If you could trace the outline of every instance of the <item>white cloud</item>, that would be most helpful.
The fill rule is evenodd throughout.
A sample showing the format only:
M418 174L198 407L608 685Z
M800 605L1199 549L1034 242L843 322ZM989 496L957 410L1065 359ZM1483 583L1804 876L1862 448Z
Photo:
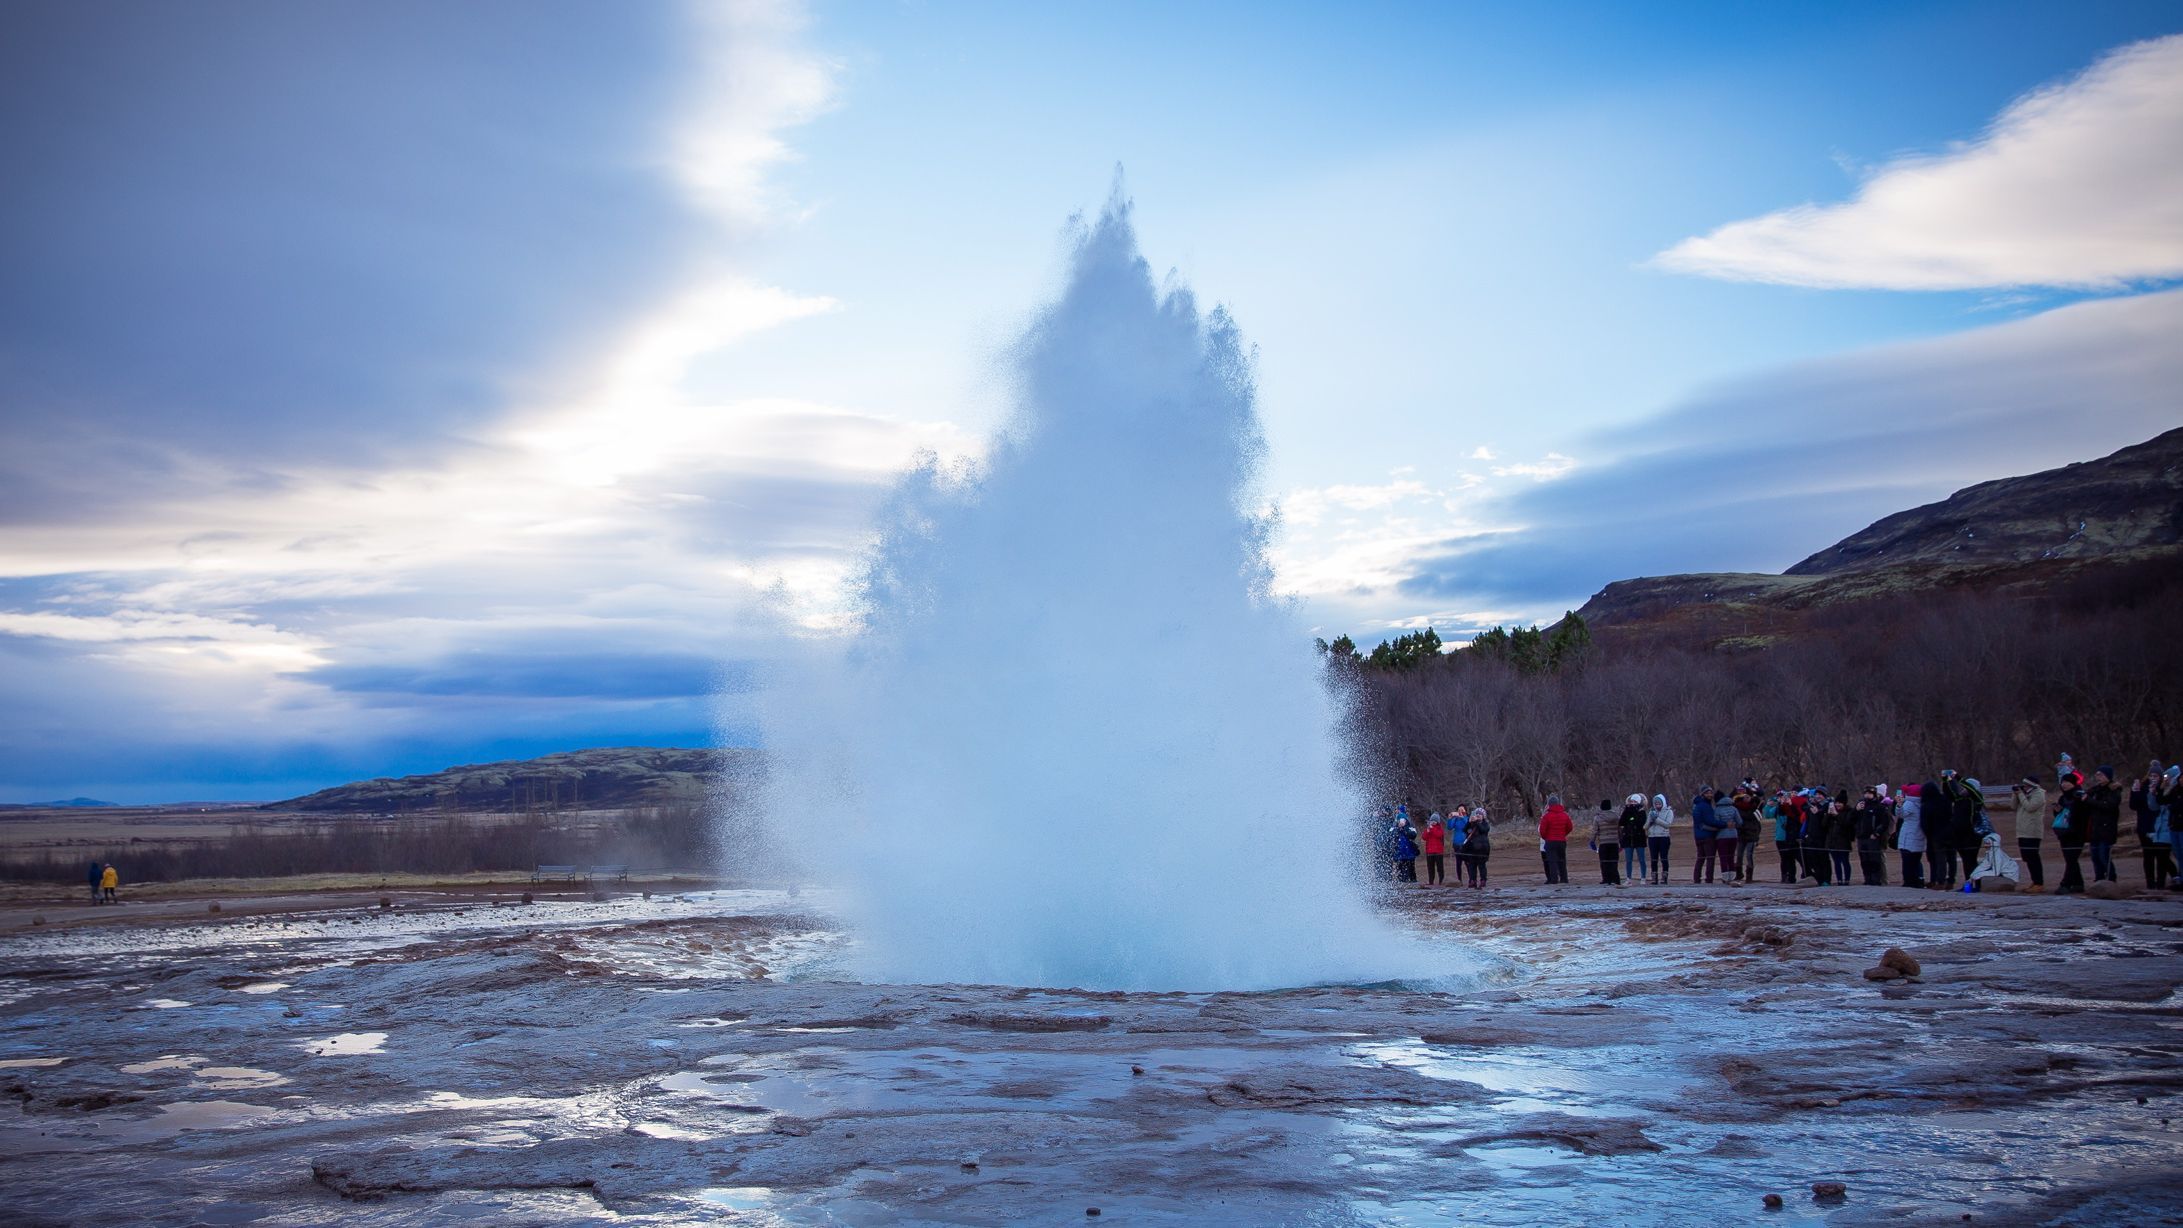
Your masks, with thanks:
M699 32L701 70L687 119L673 136L673 171L693 200L726 223L748 226L771 221L784 207L778 192L768 181L768 173L795 154L781 133L822 113L833 104L837 66L800 42L808 20L802 6L789 0L692 0L687 7Z
M2103 290L2183 275L2183 35L2173 35L2116 49L2072 80L2024 95L2002 111L1980 137L1937 153L1898 158L1869 173L1852 200L1832 205L1808 204L1725 225L1707 235L1684 240L1654 259L1659 268L1720 278L1830 288L1949 290L2037 286Z
M1495 476L1506 477L1516 476L1527 477L1540 482L1549 481L1565 476L1576 467L1577 462L1572 458L1556 452L1548 452L1539 461L1515 463L1493 467L1491 471Z
M0 613L0 635L77 643L117 646L116 654L135 661L173 667L240 668L276 673L300 672L324 664L323 642L260 622L162 610L122 609L109 614L87 616L44 611Z

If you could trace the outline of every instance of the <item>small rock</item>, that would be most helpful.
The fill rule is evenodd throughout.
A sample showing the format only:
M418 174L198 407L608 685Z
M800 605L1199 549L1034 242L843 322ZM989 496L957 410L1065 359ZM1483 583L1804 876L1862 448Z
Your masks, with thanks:
M1813 1182L1812 1187L1814 1200L1838 1200L1846 1198L1847 1190L1844 1183L1832 1181Z
M1784 1205L1784 1198L1779 1193L1769 1193L1763 1196L1763 1205L1769 1210L1781 1210Z
M975 1173L979 1171L979 1164L975 1161L964 1161L960 1165L961 1172L970 1173Z
M1095 1206L1091 1207L1087 1207L1085 1211L1085 1216L1094 1218L1099 1217L1102 1213L1100 1208Z
M1881 966L1894 968L1905 977L1915 977L1922 974L1922 966L1919 961L1899 948L1888 948L1881 956L1879 962Z
M33 926L42 926L48 923L46 919L43 915L35 915L32 920Z
M2136 1097L2136 1103L2141 1106L2149 1104L2148 1098L2143 1095Z
M2011 893L2018 890L2018 884L2012 880L1996 876L1992 876L1978 881L1980 893Z
M526 905L530 905L534 902L533 893L526 891L521 895L521 902Z
M1900 978L1904 975L1898 970L1883 964L1865 970L1863 975L1866 979L1878 982L1894 980Z
M393 906L393 902L389 896L381 896L378 902L380 909L391 909Z
M2123 886L2117 882L2102 880L2093 883L2085 888L2084 893L2088 898L2107 900L2127 899L2135 895L2135 890Z
M1133 1064L1130 1069L1133 1076L1142 1076L1145 1072L1143 1066ZM2144 1103L2142 1097L2139 1103Z
M216 914L223 912L223 907L221 903L215 901L208 904L207 913Z

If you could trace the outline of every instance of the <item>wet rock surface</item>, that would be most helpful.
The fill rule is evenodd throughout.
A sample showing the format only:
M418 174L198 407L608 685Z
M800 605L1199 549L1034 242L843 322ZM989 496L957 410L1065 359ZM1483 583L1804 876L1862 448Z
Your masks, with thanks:
M1757 889L1409 894L1393 907L1403 927L1471 956L1477 974L1444 982L1202 995L864 984L830 978L842 944L818 898L747 892L439 912L421 908L15 933L0 944L0 1180L22 1221L187 1224L1080 1222L1097 1206L1102 1223L1685 1223L1695 1208L1753 1208L1757 1190L1813 1190L1774 1216L1800 1222L2155 1223L2183 1215L2183 1189L2155 1177L2182 1151L2183 905L2155 898L2127 901ZM1863 980L1877 949L1892 979Z

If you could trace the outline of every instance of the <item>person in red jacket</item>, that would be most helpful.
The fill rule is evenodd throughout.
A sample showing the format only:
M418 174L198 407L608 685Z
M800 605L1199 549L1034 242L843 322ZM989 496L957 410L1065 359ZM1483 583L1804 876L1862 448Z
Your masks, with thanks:
M1445 884L1445 854L1447 850L1447 832L1441 814L1435 810L1430 816L1422 835L1422 840L1427 870L1427 885Z
M1538 830L1544 845L1544 861L1548 883L1567 884L1567 841L1573 829L1573 822L1557 793L1547 796L1547 805L1539 820Z

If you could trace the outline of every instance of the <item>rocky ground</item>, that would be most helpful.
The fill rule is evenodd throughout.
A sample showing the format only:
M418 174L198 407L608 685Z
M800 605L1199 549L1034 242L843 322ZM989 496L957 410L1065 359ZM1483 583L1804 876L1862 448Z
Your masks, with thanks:
M1464 955L1475 974L1430 985L1327 987L1254 994L1140 994L852 983L827 978L840 945L821 898L738 892L499 905L425 898L77 929L17 929L0 938L0 1178L11 1223L300 1224L819 1222L1098 1223L1689 1223L1715 1219L1866 1223L2181 1224L2183 901L1953 896L1868 888L1414 891L1389 904L1401 926ZM1910 955L1915 977L1865 978L1891 946ZM1814 1182L1841 1182L1844 1197L1814 1199Z

